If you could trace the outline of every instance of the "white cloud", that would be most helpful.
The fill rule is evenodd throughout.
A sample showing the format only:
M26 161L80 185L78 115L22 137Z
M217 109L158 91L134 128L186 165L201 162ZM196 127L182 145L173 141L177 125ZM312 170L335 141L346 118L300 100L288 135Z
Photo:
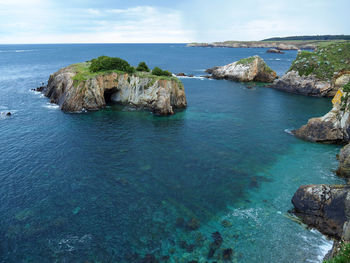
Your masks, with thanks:
M190 42L191 31L185 29L182 17L181 12L170 9L159 8L148 6L139 6L125 9L73 9L57 10L48 7L31 9L28 16L26 14L27 10L13 8L9 11L5 12L0 11L0 24L2 29L6 25L6 30L0 30L0 43L7 43L102 43L129 43L133 42L138 43L167 42ZM41 0L35 0L39 3Z

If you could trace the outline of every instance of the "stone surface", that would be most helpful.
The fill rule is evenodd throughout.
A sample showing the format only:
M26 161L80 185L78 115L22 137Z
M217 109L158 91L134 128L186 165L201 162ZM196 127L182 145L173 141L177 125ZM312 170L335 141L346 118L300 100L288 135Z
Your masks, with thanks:
M270 53L284 54L284 52L278 49L272 48L270 49L265 52Z
M42 91L49 98L51 102L58 104L63 111L70 112L78 112L86 110L97 110L106 106L106 102L110 101L133 106L139 108L150 109L154 114L165 115L174 114L174 109L186 107L187 103L184 89L181 82L173 79L162 79L155 76L148 76L140 77L136 74L118 73L114 72L94 75L86 80L77 82L73 79L76 74L73 65L62 69L50 76L48 84Z
M270 69L266 64L263 59L258 56L255 56L244 59L238 61L221 67L215 67L207 70L208 73L212 74L212 77L216 79L227 79L236 81L247 82L253 81L260 82L271 82L277 78L276 72Z
M294 71L289 71L280 78L274 81L271 87L276 89L291 93L300 94L309 96L332 97L335 93L337 89L333 88L330 82L318 80L315 76L311 75L307 76L299 76L298 72Z
M292 131L294 135L302 139L311 141L315 142L332 143L345 143L349 142L350 136L350 112L349 110L350 100L348 99L349 95L341 89L339 89L334 97L332 101L333 105L332 109L327 114L322 117L310 119L307 124L296 130Z
M299 217L308 225L317 229L322 233L340 240L343 235L344 224L350 219L350 186L320 185L306 185L300 187L293 196L292 201L294 208L294 213Z
M337 174L340 176L345 177L350 177L350 144L348 144L342 148L338 156L339 164L339 166L337 170Z

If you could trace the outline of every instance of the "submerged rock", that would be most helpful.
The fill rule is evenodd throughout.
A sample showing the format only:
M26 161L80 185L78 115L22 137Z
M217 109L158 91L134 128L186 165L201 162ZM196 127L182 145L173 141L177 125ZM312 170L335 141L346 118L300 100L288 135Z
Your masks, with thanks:
M8 112L7 111L6 116L11 116L12 115L11 112Z
M323 234L340 239L343 235L344 224L350 220L350 186L322 185L304 185L299 188L292 198L292 202L294 206L294 213L304 221L308 225L317 229Z
M63 111L70 112L79 112L85 110L97 110L106 106L106 102L114 102L132 106L151 110L153 113L161 115L169 115L174 114L174 110L178 108L185 108L187 104L183 85L178 79L171 77L160 77L152 75L149 73L131 73L133 74L114 72L105 72L90 74L86 74L89 64L89 62L72 65L64 68L51 75L47 86L41 91L54 103L58 104ZM86 75L82 76L81 70Z
M212 77L216 79L227 79L236 81L247 82L253 81L260 82L273 82L277 78L277 74L270 68L266 64L263 59L258 56L255 56L244 59L242 59L233 63L220 67L214 67L205 71L212 75Z

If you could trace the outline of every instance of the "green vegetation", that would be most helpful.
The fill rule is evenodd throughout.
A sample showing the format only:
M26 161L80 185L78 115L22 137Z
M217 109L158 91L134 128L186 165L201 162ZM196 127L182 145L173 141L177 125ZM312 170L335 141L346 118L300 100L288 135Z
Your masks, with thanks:
M115 57L101 56L99 57L91 60L91 64L89 68L91 72L105 71L108 70L118 70L123 71L129 73L133 73L135 70L128 62L120 58Z
M76 64L70 66L76 73L72 78L74 87L78 87L81 83L93 78L99 75L103 75L113 73L123 74L130 73L126 71L118 69L110 70L102 70L95 72L91 70L91 66L94 60L90 61ZM132 75L142 78L147 78L152 79L147 86L149 87L153 85L157 80L165 80L174 81L178 84L180 89L183 89L183 85L181 81L177 77L173 77L169 71L165 71L159 69L158 71L155 67L157 75L152 72L142 71L132 71ZM81 86L80 92L84 92L85 86ZM127 79L129 83L131 82L131 74ZM160 70L161 70L161 75L158 75Z
M150 70L146 63L145 62L141 62L137 65L139 66L135 69L138 71L142 71L149 72Z
M164 70L160 69L159 67L155 67L152 71L152 75L161 76L171 77L172 76L171 72Z
M350 261L350 243L346 244L343 244L340 251L339 252L335 257L329 260L324 261L324 263L349 263Z
M322 80L331 80L335 72L339 72L341 70L350 70L350 43L332 43L325 45L320 45L316 52L303 51L299 52L297 58L293 62L290 70L294 70L298 72L300 76L304 75L305 76L312 74L316 75L316 77Z
M297 41L295 40L307 41L318 40L318 41L337 40L350 40L350 35L316 35L312 36L298 36L280 37L275 37L262 40L263 41Z
M245 58L238 61L237 64L247 65L248 64L252 63L255 59L255 57L253 56L251 57Z
M349 82L343 86L343 91L346 92L350 92L350 82Z

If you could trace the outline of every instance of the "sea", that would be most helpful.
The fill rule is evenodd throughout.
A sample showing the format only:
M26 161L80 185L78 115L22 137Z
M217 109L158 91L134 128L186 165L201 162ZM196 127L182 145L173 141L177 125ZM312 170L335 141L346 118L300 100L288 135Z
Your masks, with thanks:
M243 83L203 78L205 69L225 64L254 55L260 55L280 77L288 70L297 53L289 50L282 54L270 54L263 48L195 48L180 44L55 44L49 45L0 45L0 263L49 263L53 262L92 263L210 262L275 263L320 262L332 245L332 241L301 223L290 211L293 207L290 199L301 184L338 184L344 182L335 175L339 146L305 142L294 137L290 131L306 123L309 118L323 115L331 109L331 100L285 93L257 83ZM119 57L134 65L144 60L150 68L157 67L176 73L194 74L193 78L182 78L189 107L171 116L161 117L125 106L110 104L102 110L83 113L65 113L41 94L31 90L47 82L50 75L61 68L71 64L90 60L102 55Z

